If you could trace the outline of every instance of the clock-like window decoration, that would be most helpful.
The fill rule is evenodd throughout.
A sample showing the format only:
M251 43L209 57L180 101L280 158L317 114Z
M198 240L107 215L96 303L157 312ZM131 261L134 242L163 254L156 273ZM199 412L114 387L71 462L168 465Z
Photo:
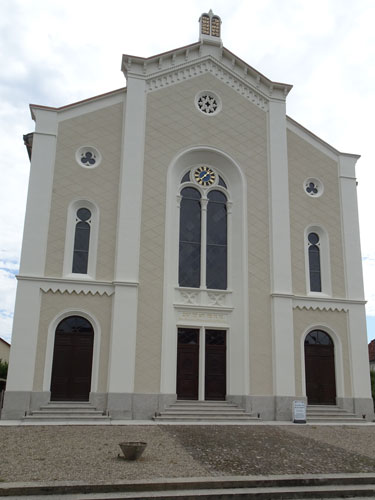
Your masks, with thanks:
M194 175L195 181L199 184L205 187L207 187L211 185L215 182L216 176L215 172L210 168L206 166L200 166L195 170Z

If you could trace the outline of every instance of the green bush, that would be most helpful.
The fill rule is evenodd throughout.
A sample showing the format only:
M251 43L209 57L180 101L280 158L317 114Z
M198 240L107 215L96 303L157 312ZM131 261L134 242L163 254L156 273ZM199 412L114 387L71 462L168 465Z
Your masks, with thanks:
M8 367L8 363L0 358L0 378L6 379L7 377Z

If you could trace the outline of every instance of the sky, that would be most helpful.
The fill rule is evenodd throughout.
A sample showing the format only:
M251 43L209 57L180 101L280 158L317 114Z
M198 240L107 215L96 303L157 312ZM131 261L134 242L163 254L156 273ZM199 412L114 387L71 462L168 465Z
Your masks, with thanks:
M105 0L0 0L0 142L2 155L0 166L0 336L10 342L18 270L28 183L29 161L21 136L35 129L28 107L30 103L57 107L126 86L126 82L120 70L122 53L146 57L198 41L198 16L211 9L222 18L222 39L225 47L272 80L292 84L293 88L287 99L287 114L340 151L362 155L357 168L359 211L369 340L375 339L375 237L373 217L375 174L372 151L374 140L375 82L375 0L263 0L259 2L247 0L187 0L180 2L166 0L152 1Z

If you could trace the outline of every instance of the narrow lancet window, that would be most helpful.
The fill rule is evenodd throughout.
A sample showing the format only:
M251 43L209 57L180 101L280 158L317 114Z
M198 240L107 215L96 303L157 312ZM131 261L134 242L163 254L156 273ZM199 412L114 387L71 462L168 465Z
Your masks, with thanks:
M81 208L77 210L76 217L75 235L74 242L73 259L72 272L74 273L87 274L89 249L91 222L91 213L89 209L85 208Z
M321 281L321 273L320 250L320 241L319 236L316 232L312 232L308 234L308 249L309 265L310 287L310 291L318 292L322 292Z

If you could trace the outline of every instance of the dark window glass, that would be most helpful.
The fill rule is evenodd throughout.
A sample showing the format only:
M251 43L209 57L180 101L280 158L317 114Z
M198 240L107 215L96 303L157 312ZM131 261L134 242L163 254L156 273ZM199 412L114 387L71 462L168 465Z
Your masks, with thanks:
M91 213L88 209L82 208L77 211L77 218L80 219L76 224L75 231L72 272L74 273L87 274L88 260L89 247L90 235L90 224L86 221L90 219Z
M62 333L69 333L73 332L80 333L92 333L92 326L90 322L84 318L79 316L70 316L60 322L55 332Z
M314 330L309 333L306 337L305 341L305 345L333 345L333 342L331 338L326 332L319 330Z
M317 245L315 244L319 243L319 236L315 233L309 233L308 237L308 241L313 245Z
M206 345L225 345L226 343L226 331L220 330L206 330Z
M91 215L91 211L85 208L80 208L82 209L78 209L77 213L77 217L82 221L86 221L90 219Z
M226 206L227 198L221 191L212 191L208 193L209 202L207 208L207 243L206 266L206 284L209 289L227 289L227 210Z
M187 182L191 181L190 180L189 170L183 177L181 180L181 183Z
M226 188L227 188L227 186L225 182L221 176L219 176L219 179L218 184L223 187Z
M182 345L191 344L189 345L195 344L199 344L199 330L195 329L183 328L179 328L178 331L178 344L184 344Z
M181 191L182 198L180 208L180 227L179 250L179 285L189 287L200 287L200 266L201 244L201 215L200 192L193 188L186 188Z
M321 278L320 255L320 249L318 245L319 241L319 236L315 233L310 233L308 236L308 240L310 244L308 249L309 259L310 288L311 291L321 292Z

